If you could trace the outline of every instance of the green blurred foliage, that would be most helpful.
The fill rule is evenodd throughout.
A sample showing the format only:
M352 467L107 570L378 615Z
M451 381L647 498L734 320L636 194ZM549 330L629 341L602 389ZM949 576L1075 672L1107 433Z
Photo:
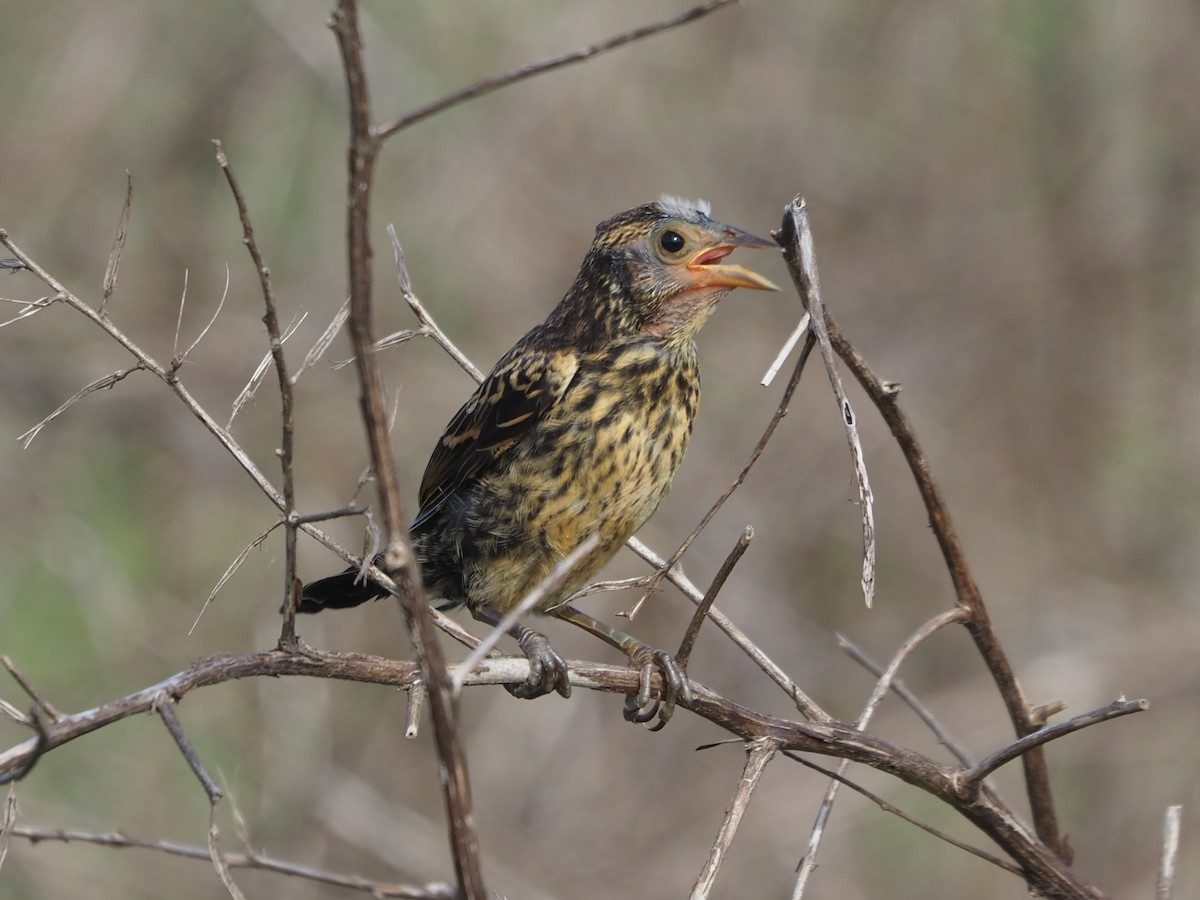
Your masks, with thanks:
M393 138L380 160L374 217L380 333L414 325L395 290L385 224L396 223L417 293L455 340L484 368L551 307L573 276L597 220L665 192L710 198L718 217L764 234L797 191L809 199L827 304L881 376L899 382L1001 635L1033 702L1064 698L1075 713L1123 694L1152 698L1153 710L1055 743L1049 759L1080 870L1116 897L1151 891L1163 807L1198 804L1200 585L1200 103L1200 13L1188 2L745 2L692 25L448 111ZM344 299L345 93L325 3L240 0L185 4L48 0L6 9L0 44L6 134L0 144L0 227L70 288L96 304L129 170L135 181L133 211L112 321L164 362L225 308L180 375L220 422L267 348L258 288L209 140L221 138L244 188L287 323L305 316L287 349L296 365ZM128 356L85 319L57 306L0 331L0 648L63 710L82 710L151 684L207 654L272 646L278 627L282 541L255 550L191 630L220 573L274 516L247 478L160 383L140 372L76 405L22 449L17 438L85 384L129 364ZM488 883L508 897L677 897L698 871L741 769L738 748L689 752L722 736L684 714L656 736L623 725L612 696L520 704L498 691L471 690L462 707ZM822 375L813 367L761 463L684 561L703 585L747 522L758 536L721 596L724 609L834 714L852 720L872 680L836 651L835 629L882 657L953 598L904 463L862 397L854 393L878 502L880 595L869 613L858 595L859 531L843 435ZM403 700L381 688L293 681L226 685L186 697L179 715L202 757L234 800L254 846L289 860L390 880L440 879L449 873L434 759L426 740L403 742ZM686 3L523 3L366 4L364 16L376 117L382 121L478 79L685 8ZM22 822L205 843L207 803L160 723L148 717L115 725L48 756L18 788ZM756 384L800 310L788 290L774 297L732 295L701 338L706 394L693 445L673 495L642 536L662 551L676 545L742 464L780 395ZM836 810L810 894L819 898L1018 897L1019 883L846 795ZM1 897L222 897L211 866L150 853L13 842L0 879ZM785 896L824 783L810 772L779 762L749 812L719 882L719 896ZM320 365L303 378L298 397L298 498L304 512L345 504L366 461L352 370ZM385 356L403 484L416 485L432 442L471 384L431 343L411 342ZM941 634L904 668L904 678L979 756L1010 737L1000 706L964 634ZM788 704L729 643L705 631L692 661L696 678L755 708L788 715ZM401 656L407 642L392 606L302 624L312 644ZM280 416L269 376L233 432L273 478ZM673 646L691 609L666 590L633 625L640 637ZM853 772L873 789L953 831L957 824L925 799L871 772ZM326 887L239 872L250 896L350 896ZM912 717L889 705L877 723L880 734L943 755ZM572 657L610 658L582 636L551 627L551 639ZM27 301L45 290L26 274L0 277L0 298ZM1179 897L1197 893L1196 840L1185 833ZM305 540L301 572L315 577L339 562ZM635 598L602 594L589 608L608 617ZM329 526L348 546L360 545L361 522ZM238 845L228 803L220 814L226 847ZM28 736L3 719L2 748ZM999 782L1019 806L1016 767ZM9 681L0 696L22 706L22 693ZM613 576L643 571L622 557ZM787 284L781 262L762 268Z

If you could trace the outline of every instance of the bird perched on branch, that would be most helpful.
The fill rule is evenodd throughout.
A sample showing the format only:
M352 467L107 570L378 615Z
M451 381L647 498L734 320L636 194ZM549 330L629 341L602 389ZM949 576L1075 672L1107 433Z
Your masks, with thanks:
M420 508L410 530L425 589L440 609L465 605L477 619L495 624L559 563L594 534L599 542L535 611L574 623L623 651L642 673L644 698L654 669L661 671L671 699L687 689L686 678L669 656L569 605L565 598L585 584L652 515L666 495L689 442L701 390L694 338L721 299L736 287L777 290L765 277L724 259L737 248L776 248L774 243L711 219L708 204L665 197L602 221L576 279L558 306L504 355L447 426L428 463L419 492ZM530 680L511 689L516 696L533 697L555 690L568 697L570 690L566 665L541 634L519 624L511 632L531 662ZM387 593L353 568L304 586L299 612L354 606ZM639 721L636 704L626 714Z

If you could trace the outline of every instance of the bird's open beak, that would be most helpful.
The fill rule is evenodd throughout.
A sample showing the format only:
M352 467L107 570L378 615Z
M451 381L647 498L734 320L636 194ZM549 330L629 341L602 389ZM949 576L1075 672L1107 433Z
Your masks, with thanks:
M775 291L779 288L764 276L735 263L720 263L723 259L739 247L763 249L779 249L775 243L736 228L725 226L723 240L696 253L687 263L687 268L693 276L697 287L725 287L729 288L744 287L754 289Z

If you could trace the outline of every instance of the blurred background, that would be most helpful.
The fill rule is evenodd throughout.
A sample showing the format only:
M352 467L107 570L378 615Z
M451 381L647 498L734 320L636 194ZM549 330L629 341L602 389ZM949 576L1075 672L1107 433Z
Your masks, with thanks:
M1200 895L1195 819L1200 805L1200 503L1200 8L1193 2L746 2L696 23L456 108L392 138L380 161L374 211L379 334L415 325L395 288L385 224L396 224L417 293L452 338L485 369L562 296L601 218L668 192L711 200L716 217L765 235L797 192L809 200L826 303L881 378L898 381L1000 634L1032 703L1064 700L1071 715L1124 696L1150 698L1152 710L1054 742L1048 754L1062 821L1083 874L1116 897L1151 892L1165 806L1186 806L1178 897ZM0 35L5 130L0 145L0 228L80 296L96 305L130 170L135 182L131 224L111 317L139 346L168 362L186 283L180 346L193 341L230 283L223 313L181 371L182 380L220 422L267 348L259 291L209 139L222 139L244 189L286 322L306 316L287 348L295 366L344 300L345 90L325 1L219 0L203 4L46 0L8 8ZM220 574L276 514L246 476L161 383L141 373L77 405L22 450L17 438L84 385L131 362L129 356L82 316L58 305L0 331L0 647L60 709L79 711L144 687L211 653L269 648L278 636L283 538L255 550L190 632ZM461 717L489 886L509 898L678 898L699 870L742 769L738 745L692 752L726 735L684 712L658 735L623 723L619 697L586 693L525 703L485 687L466 695ZM876 608L865 610L859 587L860 527L844 436L820 366L813 364L764 458L683 561L703 586L747 523L758 533L718 604L833 715L854 719L874 680L836 649L840 632L883 659L919 624L953 603L951 588L902 457L861 393L853 389L877 501L879 566ZM179 713L202 758L232 798L254 848L288 860L384 880L437 880L450 874L430 735L403 741L404 698L384 688L293 679L229 684L188 695ZM470 82L685 9L684 2L364 4L375 118L388 119ZM205 844L208 803L158 721L123 721L50 754L18 788L20 822ZM802 311L793 291L732 294L700 337L706 392L691 449L669 501L640 536L669 554L738 471L776 407L788 370L767 389L758 381ZM1023 897L1021 882L843 793L807 896L821 898ZM210 865L154 853L13 841L0 880L3 897L204 898L225 896ZM298 390L297 473L302 512L348 503L367 458L354 377L343 336ZM717 897L787 897L824 781L782 760L770 767L718 881ZM979 757L1010 740L1011 727L967 635L942 632L904 667L903 678ZM473 384L432 342L414 341L385 355L385 376L397 403L396 447L410 504L432 444ZM692 676L743 704L785 716L795 709L712 627L693 654ZM397 609L383 604L300 623L314 646L407 656ZM233 432L263 469L277 479L278 403L271 373ZM906 810L975 843L987 842L923 795L859 767L850 774ZM666 588L631 626L649 642L676 647L692 606ZM874 730L943 760L947 755L910 713L889 699ZM249 896L351 897L308 882L237 872ZM549 636L565 655L617 662L617 655L569 627L550 623ZM315 578L342 566L326 549L302 538L302 575ZM27 273L0 277L0 297L25 301L47 291ZM602 594L584 607L609 621L637 595ZM996 777L1012 804L1025 810L1015 765ZM647 571L626 551L608 569L613 578ZM360 546L360 520L328 526L348 546ZM753 258L753 266L788 285L782 260ZM222 805L224 847L238 849L230 803ZM21 690L5 676L0 697L25 708ZM0 748L28 736L3 719Z

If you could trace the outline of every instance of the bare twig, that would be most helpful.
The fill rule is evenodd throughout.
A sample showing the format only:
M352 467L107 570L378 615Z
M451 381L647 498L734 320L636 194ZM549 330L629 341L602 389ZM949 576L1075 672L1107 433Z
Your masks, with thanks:
M0 714L8 718L18 724L25 726L32 726L32 720L13 705L0 698Z
M129 367L109 374L85 386L37 424L17 438L23 448L27 449L43 428L56 419L81 400L92 393L111 388L134 372L141 370L145 367L139 363Z
M1175 882L1177 857L1179 849L1182 809L1182 805L1172 805L1167 808L1164 818L1162 848L1156 884L1156 900L1171 900Z
M53 706L21 671L8 655L0 656L0 661L11 676L33 701L37 710L51 722L56 722L63 718L63 714Z
M101 316L105 315L106 306L115 289L118 278L121 259L126 239L130 217L133 187L132 174L127 170L127 189L119 222L112 249L109 256L103 281L102 299L98 311Z
M198 346L214 325L222 310L228 296L231 282L231 273L228 263L225 267L225 282L219 302L211 317L192 342L182 353L174 352L172 365L175 370L183 364L189 354ZM177 351L179 329L181 324L183 309L183 302L181 298L180 309L180 322L177 326L175 347ZM186 295L186 269L185 271L185 297Z
M900 666L922 642L947 625L962 621L966 614L962 609L955 608L932 618L910 636L897 651L889 665L878 681L855 725L859 729L865 729L882 699L887 693ZM825 828L838 792L838 781L832 781L828 786L811 832L807 847L799 865L796 883L792 895L792 900L799 900L803 896L807 881L816 865L816 854L824 835ZM848 767L850 759L843 759L837 769L837 774L843 775Z
M627 31L587 47L538 62L526 64L503 74L484 79L375 128L372 133L378 138L384 139L403 129L452 107L515 83L572 64L581 62L618 47L694 21L735 0L711 0L708 2L656 23Z
M771 384L781 368L787 357L803 335L809 331L810 314L806 311L796 327L788 338L761 380L761 384L765 387Z
M453 690L457 693L461 691L464 677L486 656L505 634L522 618L558 589L582 559L594 550L599 543L599 534L591 534L579 546L555 565L516 606L509 610L457 668L452 680Z
M210 820L208 832L208 843L209 857L221 881L232 900L246 900L245 896L233 879L225 856L220 846L220 838L216 818L217 802L213 801L210 807Z
M246 384L231 405L231 413L226 425L226 429L232 429L234 420L247 403L251 400L261 384L268 369L273 361L273 350L268 350L257 365L251 375ZM280 344L285 343L294 333L307 316L307 312L291 322L280 338Z
M411 683L406 693L407 699L407 707L405 729L405 738L414 739L418 734L420 721L427 695L423 682L417 676Z
M260 546L273 531L283 524L283 520L277 520L249 543L228 566L210 592L192 624L188 632L189 635L193 633L199 622L219 592L247 558L252 550Z
M867 608L873 604L876 563L876 544L874 518L874 502L854 412L843 387L825 321L825 313L820 291L814 244L805 203L802 197L797 197L785 208L781 230L775 235L782 248L793 280L810 316L810 331L816 338L835 397L846 433L859 492L864 546L862 572L862 588Z
M451 900L456 896L452 886L438 883L419 886L372 881L356 875L344 875L278 860L253 852L240 854L226 854L224 858L228 867L261 870L364 893L383 898L400 898L404 900ZM184 858L209 861L211 856L208 848L162 840L144 840L113 832L99 833L25 826L16 826L11 834L35 844L48 841L65 842L78 842L119 849L144 849Z
M747 526L718 570L703 598L695 611L675 656L675 661L681 669L686 669L693 648L701 627L716 598L732 571L747 549L754 536L754 528Z
M325 353L349 318L349 300L347 299L339 308L330 323L314 343L306 355L301 365L292 378L293 385L297 383L302 374L312 367Z
M217 162L225 175L235 201L243 232L243 239L258 275L265 308L264 320L270 340L270 352L276 370L281 404L281 445L279 453L283 485L285 536L284 607L285 613L280 639L281 645L292 646L296 644L295 613L301 590L301 583L296 574L296 550L297 532L293 465L294 443L294 393L283 349L285 337L281 334L276 301L269 272L258 246L247 204L221 142L214 139L213 146Z
M16 301L5 298L5 302L11 302L21 305L21 310L13 317L0 323L0 329L31 316L54 303L63 299L63 297L55 295L40 298L35 301ZM22 263L22 268L28 268Z
M6 792L3 816L0 820L0 871L2 871L4 863L8 850L12 833L16 823L17 803L15 784L10 784Z
M691 900L703 900L709 896L721 865L730 847L745 811L767 765L775 755L778 749L774 743L766 739L760 739L746 746L746 762L732 801L727 809L716 839L701 871L694 883L690 896Z
M421 324L423 333L427 334L461 367L478 383L483 380L483 374L457 347L437 324L414 293L411 286L411 280L407 270L404 253L393 224L389 224L387 230L393 249L398 283L403 297L418 319Z
M985 777L1008 762L1051 741L1084 728L1118 717L1147 710L1150 703L1144 699L1130 701L1120 698L1104 707L1082 714L1062 723L1045 727L1014 742L981 760L962 775L963 788L972 792Z
M478 837L474 824L466 761L459 740L452 698L452 687L441 647L436 638L424 590L415 568L384 411L382 379L373 344L370 202L375 165L383 138L371 130L371 105L355 0L339 0L331 21L343 62L349 97L348 255L351 339L357 359L362 415L368 438L386 540L381 567L398 582L400 603L428 693L449 828L450 844L459 888L466 900L484 900L487 894L481 871Z
M818 765L791 751L784 751L785 756L846 786L878 805L882 810L896 816L941 840L1016 875L1022 874L1020 868L991 854L956 839L944 832L914 818L889 802L858 784L837 771Z
M162 694L154 703L153 707L163 722L189 766L201 784L211 804L215 805L223 796L222 792L207 772L186 735L175 711L175 700L167 694Z

